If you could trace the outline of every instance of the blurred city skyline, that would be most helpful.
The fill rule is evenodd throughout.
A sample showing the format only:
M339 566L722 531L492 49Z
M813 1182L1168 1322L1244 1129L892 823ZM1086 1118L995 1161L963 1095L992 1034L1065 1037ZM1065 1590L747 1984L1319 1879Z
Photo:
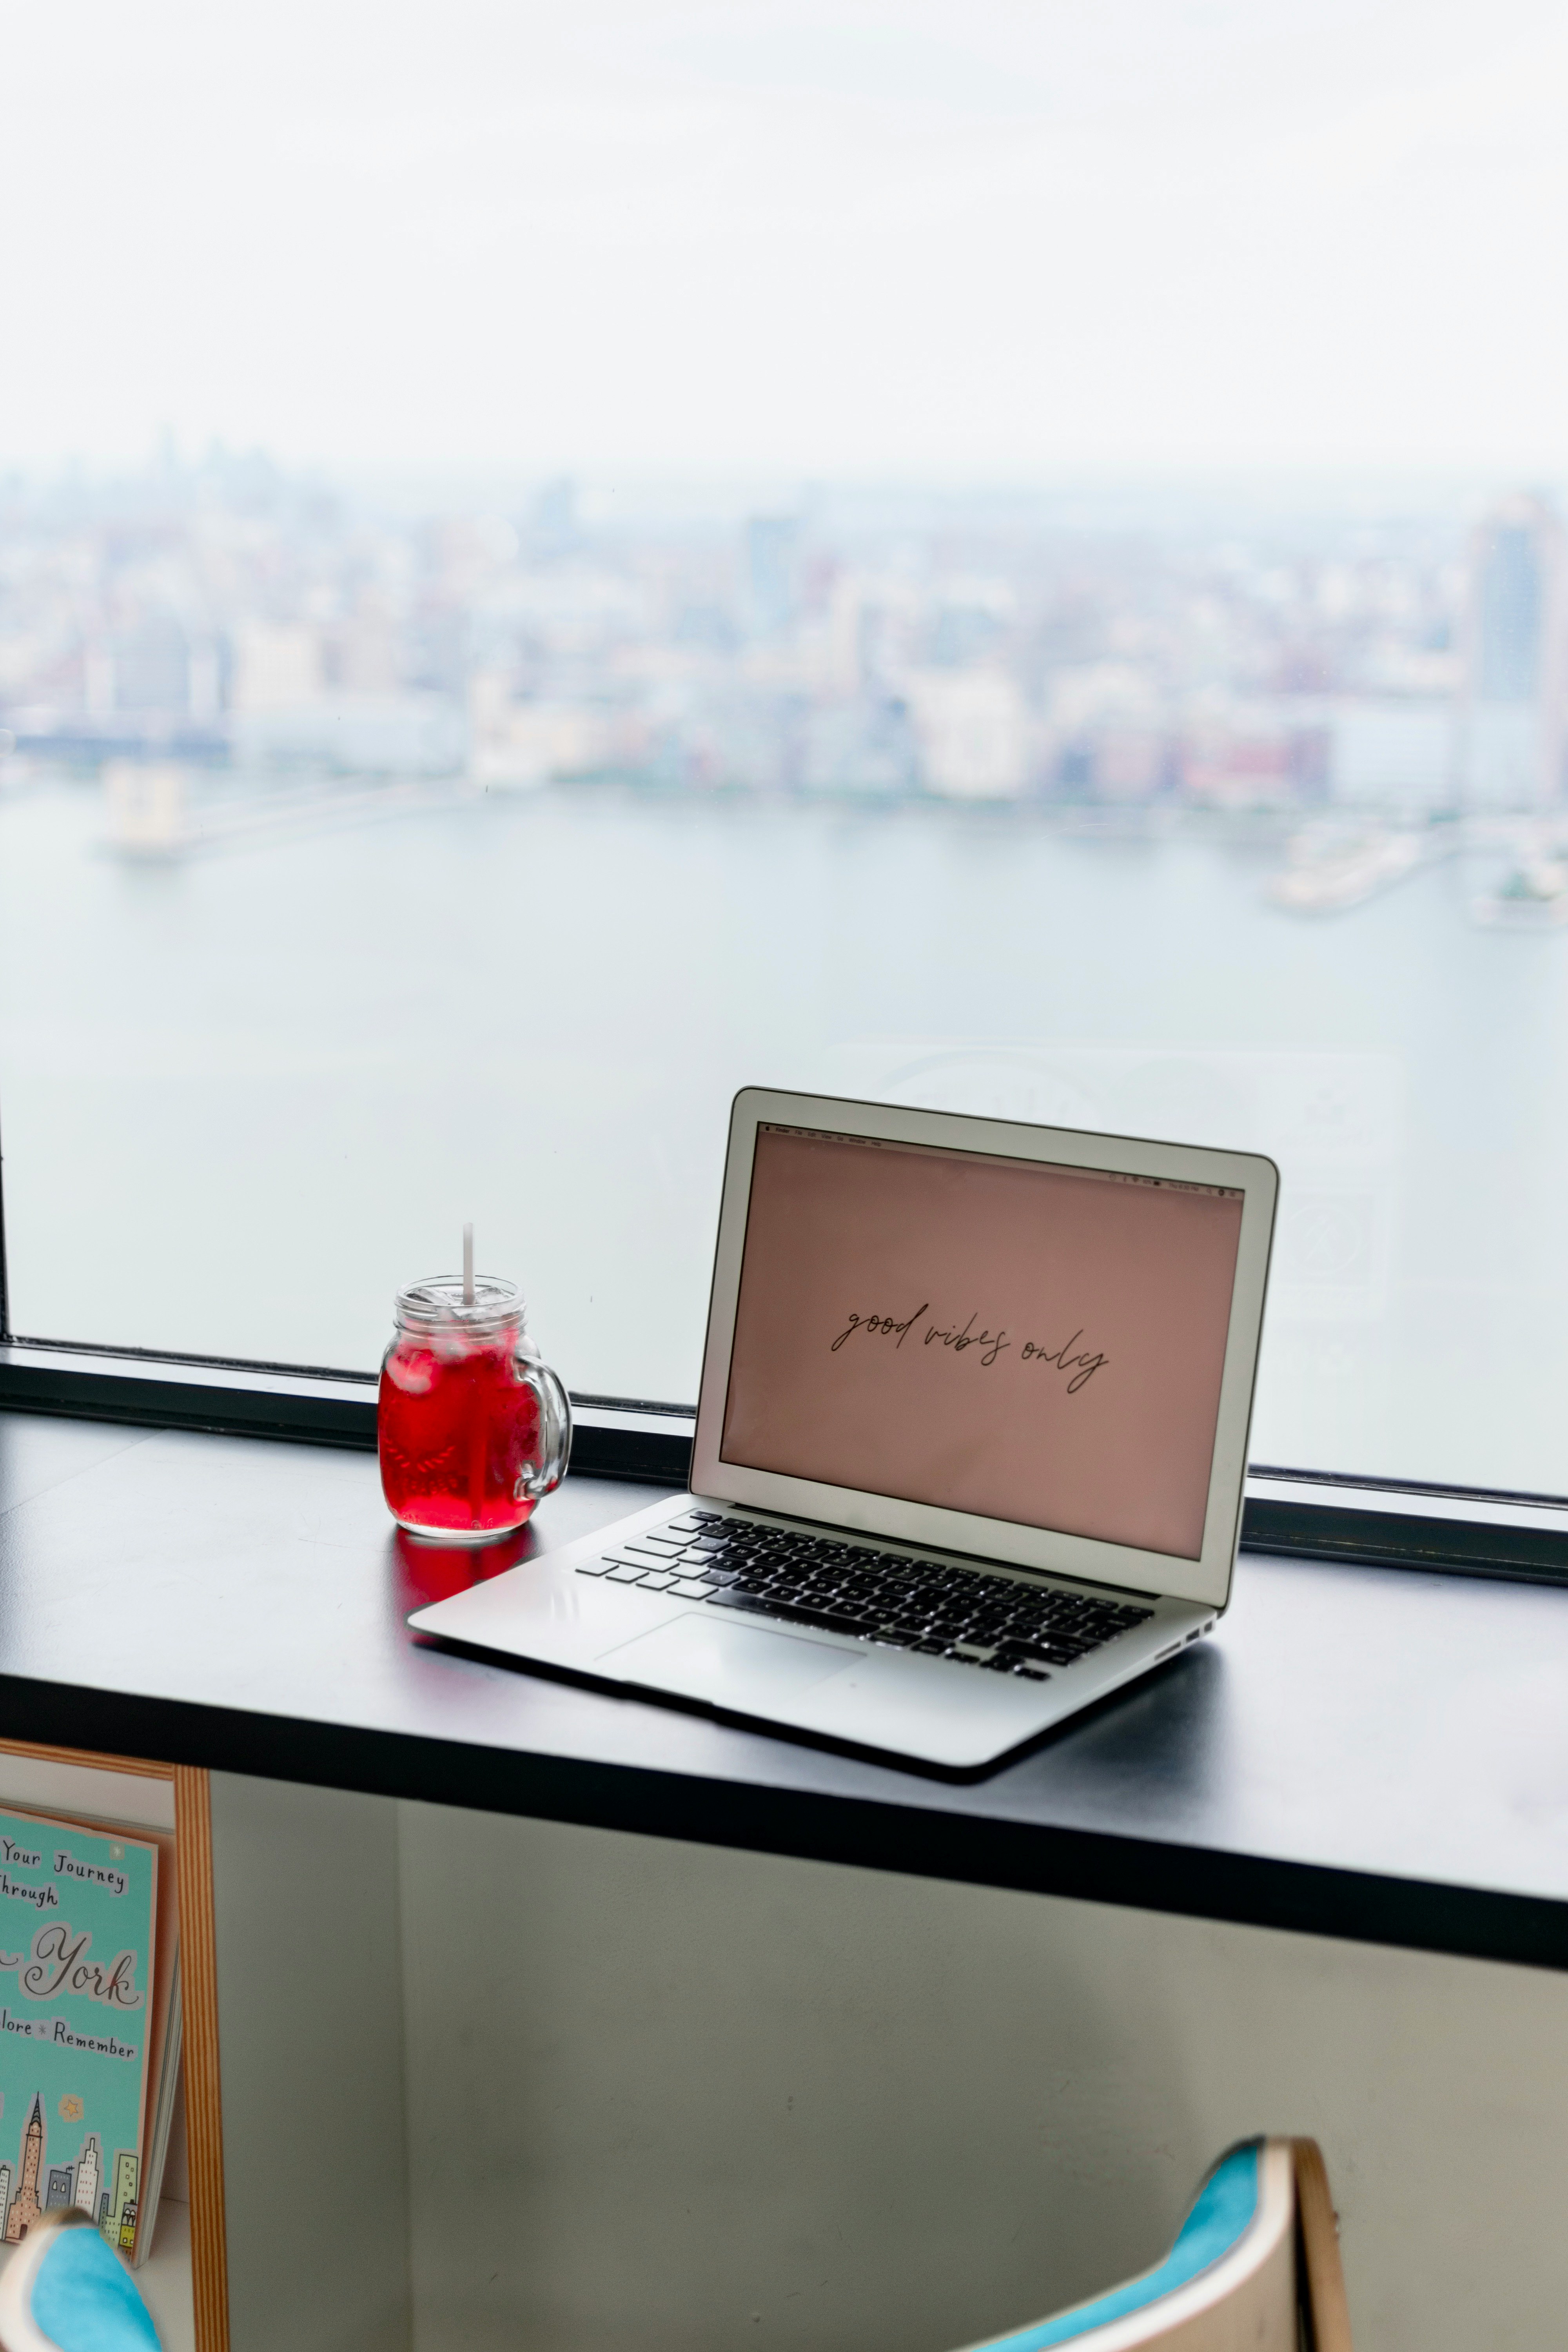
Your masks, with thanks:
M1336 501L1310 480L1110 479L987 492L819 484L756 505L746 491L552 479L482 504L416 488L373 497L249 453L184 461L168 436L153 462L119 477L0 474L0 723L11 743L7 772L164 760L249 780L455 778L488 790L613 780L648 787L1303 814L1344 806L1415 823L1459 810L1556 811L1561 791L1563 642L1561 539L1551 494L1487 497L1478 483L1347 485Z

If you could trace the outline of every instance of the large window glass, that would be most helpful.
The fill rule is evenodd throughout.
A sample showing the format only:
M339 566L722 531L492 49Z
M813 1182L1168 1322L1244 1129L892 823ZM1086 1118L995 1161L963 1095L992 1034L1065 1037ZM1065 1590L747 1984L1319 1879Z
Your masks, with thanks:
M1568 584L1557 501L1568 310L1554 299L1568 41L1546 5L1032 0L353 5L61 3L8 30L6 383L0 403L0 1119L13 1328L34 1337L371 1369L397 1283L447 1266L471 1218L484 1265L523 1282L538 1337L578 1391L683 1402L694 1396L729 1097L761 1082L1269 1150L1284 1186L1254 1454L1294 1465L1562 1491L1568 1345L1568 879L1562 806Z

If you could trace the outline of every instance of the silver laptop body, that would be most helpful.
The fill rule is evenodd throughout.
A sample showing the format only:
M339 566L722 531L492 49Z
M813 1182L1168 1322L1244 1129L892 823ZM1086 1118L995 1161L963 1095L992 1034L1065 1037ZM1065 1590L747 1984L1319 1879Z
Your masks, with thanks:
M1278 1184L1274 1164L1253 1155L749 1088L733 1104L689 1491L409 1617L420 1634L957 1772L980 1769L1162 1662L1208 1630L1230 1599Z

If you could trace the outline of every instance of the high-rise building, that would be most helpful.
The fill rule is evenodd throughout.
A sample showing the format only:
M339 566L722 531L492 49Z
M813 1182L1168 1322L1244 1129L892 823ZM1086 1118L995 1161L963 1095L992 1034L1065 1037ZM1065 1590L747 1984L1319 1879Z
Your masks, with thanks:
M788 626L796 614L799 585L799 526L792 517L752 517L745 528L746 598L748 619L752 634L764 637L777 635Z
M77 2167L74 2202L80 2210L97 2219L101 2180L101 2158L99 2139L90 2133L85 2139Z
M233 709L241 717L312 706L321 700L324 690L322 635L320 629L304 623L278 623L251 618L234 631Z
M126 2213L130 2211L129 2228L133 2240L138 2177L137 2158L133 2151L120 2150L116 2155L108 2216L102 2227L102 2233L111 2246L125 2246L132 2241L126 2237Z
M10 2201L13 2175L11 2165L0 2163L0 2241L4 2238L5 2226Z
M1562 523L1546 499L1520 494L1499 504L1477 527L1470 543L1458 753L1459 794L1467 805L1542 811L1556 806L1563 793L1565 689L1568 686L1568 570Z
M21 2178L7 2215L5 2236L7 2243L17 2243L43 2210L37 2194L45 2134L40 2095L36 2095L23 2138Z
M914 722L921 776L929 792L957 799L1011 799L1020 797L1027 784L1030 745L1028 709L1016 678L998 667L912 671L906 681L907 699Z
M577 484L569 478L558 478L544 485L536 497L530 522L529 536L531 549L537 558L548 562L574 552L582 541Z
M72 2203L73 2175L72 2167L49 2167L47 2177L47 2210L68 2207Z

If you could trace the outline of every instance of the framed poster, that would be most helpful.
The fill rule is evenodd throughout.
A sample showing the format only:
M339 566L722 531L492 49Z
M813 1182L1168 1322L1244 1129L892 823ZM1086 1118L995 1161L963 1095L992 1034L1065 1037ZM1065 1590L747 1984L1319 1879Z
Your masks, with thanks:
M205 1769L0 1738L0 2255L50 2203L89 2204L102 2231L138 2269L157 2245L157 2196L183 2070L189 2189L189 2339L195 2352L229 2352L209 1778ZM139 2281L154 2305L172 2291L167 2262ZM185 2336L184 2310L160 2316L168 2337Z

